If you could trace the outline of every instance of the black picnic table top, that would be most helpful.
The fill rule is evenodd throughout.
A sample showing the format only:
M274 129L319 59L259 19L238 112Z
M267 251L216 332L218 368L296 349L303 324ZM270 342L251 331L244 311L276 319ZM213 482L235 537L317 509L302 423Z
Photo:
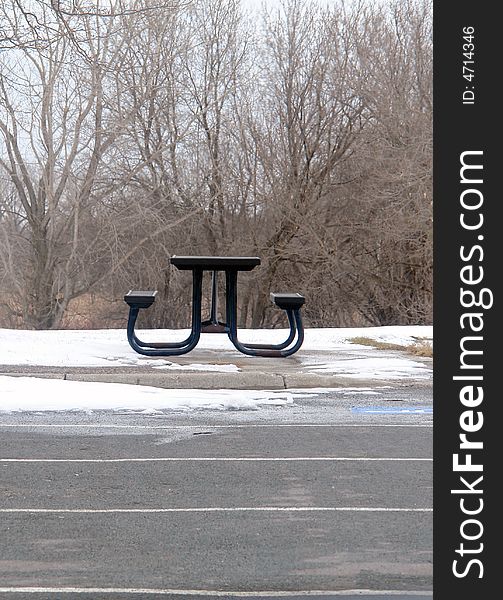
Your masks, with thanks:
M180 270L191 270L199 268L205 270L229 270L250 271L261 262L259 257L244 257L214 256L181 256L175 255L170 258L170 262Z

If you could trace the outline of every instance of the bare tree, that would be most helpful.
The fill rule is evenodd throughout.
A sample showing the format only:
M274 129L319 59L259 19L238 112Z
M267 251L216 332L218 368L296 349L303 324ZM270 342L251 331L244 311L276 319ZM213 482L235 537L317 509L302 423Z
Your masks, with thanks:
M191 32L191 43L183 60L183 78L181 82L184 102L193 120L191 131L192 135L193 177L204 183L205 189L199 199L205 209L205 235L210 253L218 253L229 238L228 223L229 210L233 202L229 193L232 186L232 174L229 166L232 159L233 148L232 133L234 117L233 111L237 108L234 101L240 89L249 46L248 33L241 19L238 0L195 0L187 16Z
M351 210L341 213L338 228L339 238L347 241L343 244L342 261L351 269L341 279L339 298L352 307L351 318L359 314L365 322L382 325L432 322L432 89L431 3L399 2L387 9L362 10L360 33L354 36L362 78L360 87L369 121L361 144L351 163L351 168L357 178L350 190Z
M260 216L265 234L259 242L259 251L265 258L265 272L259 291L255 296L252 326L258 326L263 322L270 289L297 279L303 263L311 263L316 258L309 247L302 241L303 233L326 201L327 195L340 180L339 165L350 155L355 139L362 125L362 103L352 85L353 67L348 59L351 48L349 37L334 36L329 24L341 17L340 11L324 11L299 0L292 0L284 4L283 12L266 17L266 51L264 57L264 69L267 74L262 91L262 113L255 126L255 138L259 147L259 160L262 173L262 199Z
M94 196L106 154L123 131L125 118L110 111L108 89L110 76L120 71L120 45L110 43L113 21L103 22L93 16L79 19L73 30L80 32L79 52L68 36L67 28L44 3L39 3L32 14L37 24L37 42L25 43L25 31L12 29L12 41L18 41L0 55L0 140L2 147L0 167L11 180L17 196L15 207L6 207L6 212L18 216L17 245L23 245L27 269L11 269L10 278L23 291L18 297L18 308L26 325L38 328L49 328L58 326L70 300L83 292L89 284L82 270L91 258L95 249L91 243L92 237L84 238L82 229L94 226ZM21 3L12 0L3 4L0 17L4 23L15 24ZM85 60L81 53L85 47Z

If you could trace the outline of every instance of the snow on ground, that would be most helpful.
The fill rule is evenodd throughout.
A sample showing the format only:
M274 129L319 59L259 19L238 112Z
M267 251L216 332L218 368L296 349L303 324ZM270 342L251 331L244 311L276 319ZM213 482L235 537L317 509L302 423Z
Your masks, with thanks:
M138 354L129 346L124 329L116 330L71 330L37 331L0 329L0 365L99 367L124 366L154 366L172 369L239 371L238 367L231 362L225 365L211 363L184 365L177 364L175 356L165 360L153 359ZM369 351L368 347L350 343L352 338L366 337L380 341L402 345L411 345L418 339L432 339L432 326L391 326L387 327L353 328L315 328L306 330L304 343L295 357L306 364L319 363L309 353L325 352L335 358L339 352L352 353L361 358L362 350ZM227 335L203 334L196 349L222 350L232 359L242 359L243 355L234 349ZM240 339L246 343L278 343L287 337L287 330L241 330ZM188 331L156 330L145 330L138 332L140 339L151 341L173 341L183 339L188 335ZM365 365L357 365L358 369Z
M126 411L147 414L154 414L167 410L187 411L201 409L240 410L256 410L262 405L285 406L293 404L293 394L283 391L245 390L211 390L167 389L152 387L110 383L82 382L26 377L16 377L0 376L0 388L1 394L0 411L12 412L17 411L32 411L36 412L70 410L86 411L103 410Z
M292 404L295 396L307 394L260 390L174 390L120 384L81 382L22 377L0 376L0 411L85 410L123 410L148 413L166 410L192 410L209 408L227 410L254 410L263 405L287 406ZM123 330L75 330L33 331L0 329L0 365L75 367L127 367L148 366L164 370L175 370L237 372L241 369L231 361L255 360L238 353L225 335L203 335L197 349L208 350L208 363L178 364L175 357L152 359L139 355L130 348ZM406 356L383 355L383 351L351 343L352 338L363 337L405 346L424 339L432 341L432 327L333 328L306 330L304 344L295 357L300 370L308 372L378 379L431 378L431 370L423 363ZM287 330L244 330L239 334L244 342L276 343L286 338ZM184 339L186 331L155 330L139 332L140 338L151 341Z
M423 363L406 358L382 357L376 356L375 350L371 355L363 358L360 355L351 357L345 357L340 359L334 358L327 361L314 358L311 362L308 358L304 363L306 371L313 373L317 373L327 375L342 375L347 378L376 379L384 380L409 378L412 376L416 379L428 379L431 375L431 370Z

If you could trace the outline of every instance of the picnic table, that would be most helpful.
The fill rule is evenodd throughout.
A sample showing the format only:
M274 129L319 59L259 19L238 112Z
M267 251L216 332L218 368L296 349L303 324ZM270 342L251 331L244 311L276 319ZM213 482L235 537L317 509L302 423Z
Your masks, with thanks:
M148 308L154 303L157 291L131 290L123 297L129 308L129 313L127 329L127 336L129 343L134 350L142 355L155 356L183 355L194 349L199 341L201 333L226 333L236 349L247 355L267 357L286 357L297 351L303 343L304 333L300 310L305 301L305 297L298 293L270 293L271 300L277 307L286 311L290 329L289 334L284 342L276 344L243 343L238 338L237 324L238 320L237 283L239 271L250 271L260 264L260 257L182 256L174 256L170 257L170 263L180 270L192 270L192 318L190 334L185 340L174 342L145 342L139 339L135 332L135 325L140 310ZM209 319L202 321L201 313L202 305L202 287L203 275L206 270L212 273L211 309ZM217 319L218 272L225 272L225 281L226 323Z

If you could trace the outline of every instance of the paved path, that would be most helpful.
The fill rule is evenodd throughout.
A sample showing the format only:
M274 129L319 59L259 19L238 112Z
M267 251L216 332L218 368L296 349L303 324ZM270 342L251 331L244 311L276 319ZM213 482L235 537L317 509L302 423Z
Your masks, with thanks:
M158 598L245 597L252 598L305 597L386 600L431 598L432 574L432 467L431 386L413 385L366 394L331 391L297 400L294 407L232 412L208 411L154 415L99 413L5 414L0 416L0 450L2 543L0 547L0 598L94 598ZM380 408L388 410L359 413L354 408Z

